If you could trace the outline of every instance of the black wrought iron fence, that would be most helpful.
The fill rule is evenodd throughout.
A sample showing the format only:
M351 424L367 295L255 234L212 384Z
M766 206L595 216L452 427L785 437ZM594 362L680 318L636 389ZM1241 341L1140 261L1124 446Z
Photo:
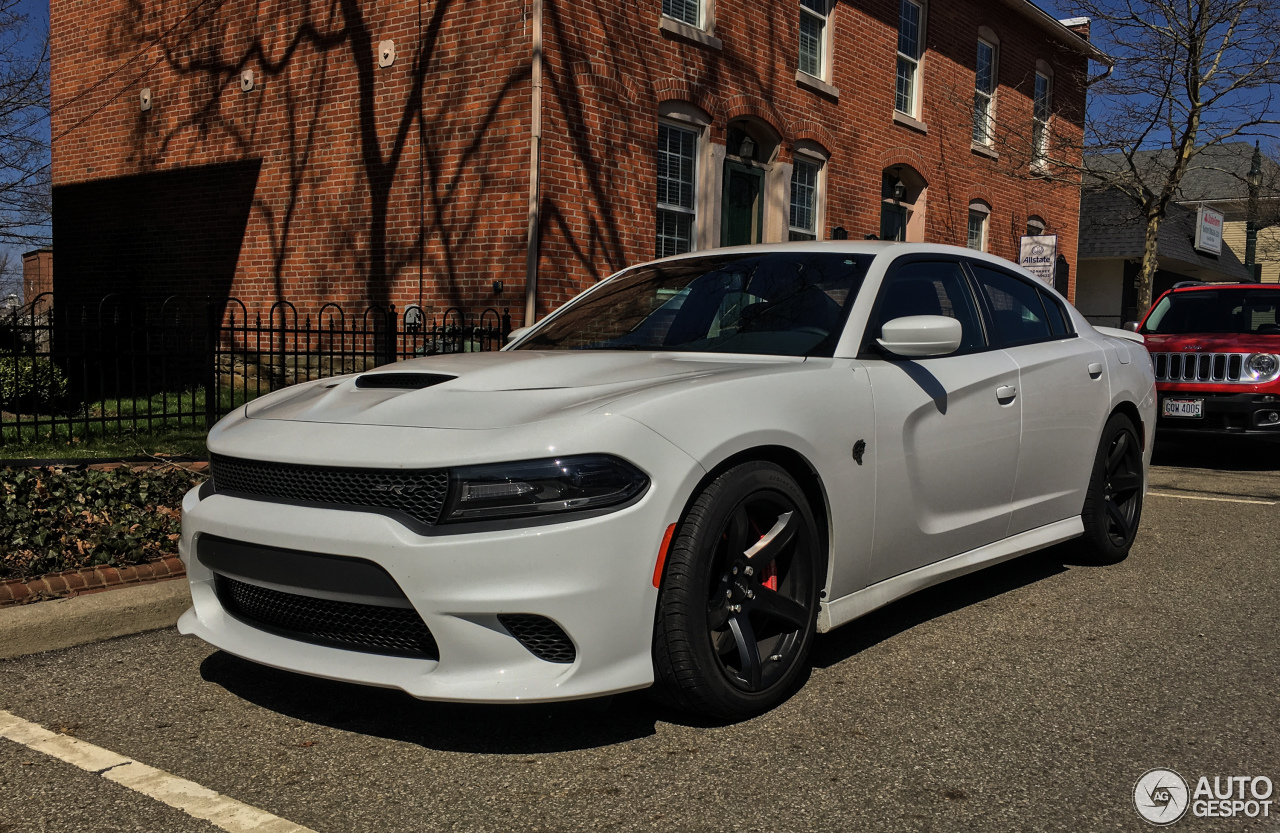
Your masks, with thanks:
M136 305L110 295L95 306L72 310L54 307L45 295L24 306L0 311L0 447L50 441L83 441L95 437L185 428L204 429L246 401L276 389L299 382L357 372L404 359L446 353L500 349L511 329L509 312L489 308L475 315L453 307L436 317L420 308L369 307L354 315L332 302L307 312L286 301L262 310L251 310L237 299L217 303L174 297L152 306Z

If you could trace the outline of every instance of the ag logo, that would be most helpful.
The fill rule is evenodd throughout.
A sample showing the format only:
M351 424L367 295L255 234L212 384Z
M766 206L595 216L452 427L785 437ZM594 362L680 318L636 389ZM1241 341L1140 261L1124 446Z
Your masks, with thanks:
M1176 772L1166 769L1152 769L1142 775L1135 786L1133 797L1136 810L1145 820L1155 825L1170 825L1182 818L1188 807L1188 787L1183 778Z
M1039 257L1045 253L1045 247L1041 244L1034 244L1031 249L1032 255Z

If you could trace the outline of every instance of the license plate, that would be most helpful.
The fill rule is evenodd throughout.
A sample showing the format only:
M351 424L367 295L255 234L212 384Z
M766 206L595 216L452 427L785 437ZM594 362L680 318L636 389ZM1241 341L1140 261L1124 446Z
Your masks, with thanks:
M1163 403L1163 416L1168 417L1197 418L1203 418L1203 400L1197 399L1165 399Z

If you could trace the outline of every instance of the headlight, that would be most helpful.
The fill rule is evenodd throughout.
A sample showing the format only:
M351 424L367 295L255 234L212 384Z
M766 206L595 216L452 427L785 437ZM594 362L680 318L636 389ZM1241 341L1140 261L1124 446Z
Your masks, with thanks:
M1280 373L1280 358L1273 354L1261 353L1255 353L1246 357L1244 364L1244 369L1252 381L1265 382L1275 379Z
M583 455L569 457L457 468L452 470L447 504L441 516L441 523L535 516L608 507L623 503L642 492L649 482L647 476L625 461L606 455Z

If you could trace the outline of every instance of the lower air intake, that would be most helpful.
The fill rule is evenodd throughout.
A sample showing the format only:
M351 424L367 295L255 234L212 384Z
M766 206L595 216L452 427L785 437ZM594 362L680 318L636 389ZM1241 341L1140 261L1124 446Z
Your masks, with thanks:
M542 660L555 663L572 663L576 658L576 650L572 642L562 628L550 619L541 616L529 614L502 614L498 616L500 623L528 650Z
M254 627L301 641L376 654L439 660L438 647L430 631L414 609L363 604L325 599L273 590L217 575L216 590L220 601L229 614Z

